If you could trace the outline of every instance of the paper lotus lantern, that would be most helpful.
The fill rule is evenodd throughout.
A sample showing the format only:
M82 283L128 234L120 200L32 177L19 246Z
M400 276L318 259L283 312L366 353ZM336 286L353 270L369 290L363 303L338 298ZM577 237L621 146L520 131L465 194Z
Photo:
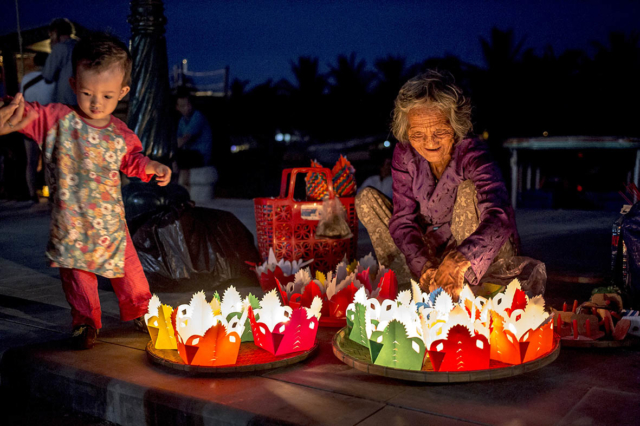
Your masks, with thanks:
M177 343L175 338L175 334L171 319L173 308L167 305L162 305L157 295L153 295L149 303L148 313L143 316L153 344L156 349L177 349Z
M369 348L372 362L377 365L406 369L420 370L422 366L425 352L425 347L420 334L420 319L409 291L401 292L395 300L385 300L381 303L375 298L366 299L366 290L363 286L356 293L353 303L348 306L347 313L348 323L352 324L349 339Z
M434 341L431 345L428 354L435 371L463 371L483 369L489 368L490 358L490 347L487 338L463 325L459 324L449 328L443 339Z
M521 289L518 281L514 280L507 287L504 293L498 294L486 305L492 311L491 348L491 358L509 364L519 364L536 358L547 353L552 349L553 341L553 322L549 315L544 308L544 300L541 295L530 299Z
M237 358L248 312L247 309L242 317L234 317L229 323L220 315L215 315L211 304L207 303L204 291L194 294L189 305L182 305L177 308L173 315L177 340L177 348L180 356L185 364L204 366L221 366L235 364Z
M475 299L472 292L466 286L461 293L458 303L454 303L450 295L439 288L430 294L422 293L417 284L413 281L412 290L414 301L419 301L416 305L421 313L421 320L422 336L432 365L435 371L467 371L488 368L490 359L488 332L483 333L480 319L484 299Z
M269 250L268 260L261 265L257 265L249 263L254 268L260 283L261 288L265 293L277 288L276 280L282 284L286 284L293 281L296 273L304 267L312 263L315 259L290 261L282 259L277 260L272 247Z
M330 270L326 275L318 271L313 280L310 270L306 268L299 271L292 282L285 284L278 282L278 289L284 304L294 308L301 307L310 307L314 297L320 297L323 302L322 315L331 318L346 318L347 307L351 304L358 289L365 288L367 293L380 301L387 299L395 299L398 294L398 285L394 272L383 267L376 262L370 253L359 261L348 264L346 259L337 265L335 272Z
M275 355L281 355L301 351L309 350L314 346L323 302L318 297L313 300L310 308L301 307L293 310L290 306L282 306L275 290L265 294L261 301L259 310L249 307L248 314L253 334L255 345Z
M247 312L248 307L251 306L255 309L259 308L259 300L253 295L251 293L243 300L237 290L232 286L231 286L225 290L218 310L216 310L214 304L219 297L217 291L211 303L215 315L220 315L230 324L234 318L245 319L244 330L241 336L241 342L249 342L253 341L253 336Z

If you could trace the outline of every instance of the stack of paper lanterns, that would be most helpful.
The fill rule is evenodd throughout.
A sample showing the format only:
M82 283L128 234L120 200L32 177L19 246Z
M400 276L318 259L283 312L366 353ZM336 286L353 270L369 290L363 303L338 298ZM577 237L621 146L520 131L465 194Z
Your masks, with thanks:
M398 293L398 283L394 272L377 263L371 254L348 265L346 258L338 264L335 271L330 271L326 274L318 271L313 279L309 268L300 269L295 275L294 279L288 283L277 282L277 286L284 304L293 308L304 307L311 307L314 297L322 298L322 317L336 319L345 318L348 305L352 302L358 289L363 289L369 297L376 298L380 300L395 299Z

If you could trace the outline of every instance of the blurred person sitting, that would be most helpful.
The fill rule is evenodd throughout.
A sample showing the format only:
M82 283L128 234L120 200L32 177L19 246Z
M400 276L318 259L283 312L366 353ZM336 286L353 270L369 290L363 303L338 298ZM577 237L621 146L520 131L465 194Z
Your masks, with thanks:
M49 26L49 34L51 45L51 53L47 59L42 72L43 77L47 83L55 83L56 87L53 101L69 105L77 105L77 98L73 91L69 81L73 77L72 52L77 42L73 37L75 30L73 25L68 19L62 18L57 18L52 21Z
M42 74L42 70L47 60L48 54L43 52L37 52L33 60L34 62L34 70L26 74L22 79L21 88L25 101L30 102L37 102L42 105L46 105L53 102L54 93L56 88L55 84L46 82ZM27 162L26 167L26 180L29 192L29 200L35 203L39 201L37 193L37 179L38 165L41 152L37 142L25 136L24 141Z
M176 156L176 161L177 165L180 170L209 166L211 161L212 141L212 132L209 123L202 113L194 108L190 94L187 89L182 88L178 90L176 104L176 109L182 116L178 124L177 139L178 150Z
M358 188L358 193L362 192L362 190L368 187L376 189L390 199L392 198L393 193L392 189L391 158L386 157L380 162L379 160L377 164L381 164L379 174L373 175L367 178Z

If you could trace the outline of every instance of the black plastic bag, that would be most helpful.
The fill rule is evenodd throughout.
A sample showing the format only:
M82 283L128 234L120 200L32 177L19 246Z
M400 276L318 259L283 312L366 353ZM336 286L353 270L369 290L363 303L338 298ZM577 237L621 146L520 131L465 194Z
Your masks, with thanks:
M151 213L170 205L178 205L190 202L190 195L187 189L175 183L162 187L153 182L146 183L132 178L131 182L122 187L122 194L127 221L140 215Z
M153 212L137 216L129 222L133 242L150 285L152 291L166 291L211 290L218 287L224 288L230 285L238 287L259 286L256 276L249 268L245 261L257 263L261 260L252 234L232 213L219 210L195 207L187 203L178 205L166 206Z
M633 309L640 309L640 201L633 205L629 211L623 218L620 232L623 240L626 247L628 259L628 274L626 282L623 285L623 295L627 299L625 305Z

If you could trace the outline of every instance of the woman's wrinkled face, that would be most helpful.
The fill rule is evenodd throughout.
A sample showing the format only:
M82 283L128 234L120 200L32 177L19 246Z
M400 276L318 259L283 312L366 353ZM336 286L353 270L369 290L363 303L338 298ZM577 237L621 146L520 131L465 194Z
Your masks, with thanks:
M454 131L445 115L439 110L435 108L426 106L421 106L410 110L408 114L408 137L412 147L430 163L448 163L454 140Z

